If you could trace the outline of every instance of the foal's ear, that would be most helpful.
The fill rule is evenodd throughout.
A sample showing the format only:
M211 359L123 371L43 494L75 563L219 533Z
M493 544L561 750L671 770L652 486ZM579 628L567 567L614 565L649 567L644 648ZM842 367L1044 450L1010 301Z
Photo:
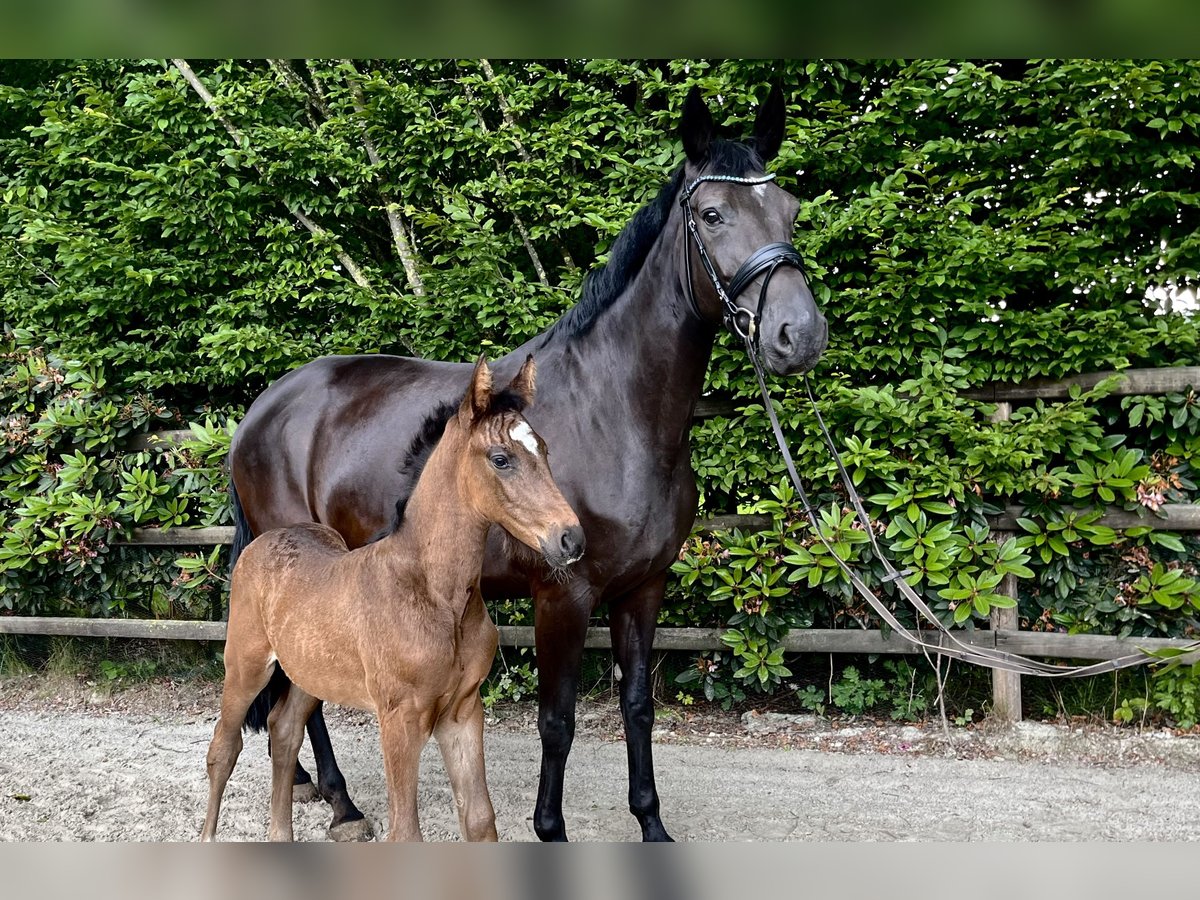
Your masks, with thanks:
M492 375L485 356L481 354L476 362L469 387L460 407L459 412L460 419L467 425L485 416L490 409L492 394Z
M764 162L768 162L776 156L781 146L785 131L785 109L783 93L779 83L772 86L767 99L760 109L756 119L752 140L754 146Z
M684 103L678 132L688 159L695 165L705 161L715 131L714 121L697 85L693 86L689 91Z
M536 393L536 365L531 353L505 391L514 394L521 400L523 408L532 404Z

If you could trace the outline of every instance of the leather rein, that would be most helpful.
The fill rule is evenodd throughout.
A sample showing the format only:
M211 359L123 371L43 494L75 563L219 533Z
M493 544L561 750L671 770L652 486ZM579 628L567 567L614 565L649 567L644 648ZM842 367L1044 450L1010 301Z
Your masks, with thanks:
M1065 666L1046 663L1003 650L967 643L945 626L926 602L905 580L908 571L898 571L880 549L871 521L819 410L808 376L804 376L805 389L826 445L836 465L840 480L873 552L886 572L881 584L892 583L917 613L918 630L910 630L834 549L819 527L816 512L799 476L771 400L760 358L759 326L770 280L782 265L804 272L801 255L791 243L769 243L748 256L726 287L716 269L698 230L689 200L700 183L715 182L754 186L774 180L773 173L753 178L707 175L698 177L683 189L680 203L684 211L686 233L690 233L702 265L721 303L723 324L744 343L755 372L765 408L788 473L812 530L857 592L890 629L926 654L933 653L986 667L1042 677L1084 677L1147 663L1152 659L1147 653L1136 653L1083 666ZM753 280L765 272L756 309L741 308L734 302ZM703 320L695 298L685 236L684 247L689 302L694 313ZM936 634L936 644L926 639L919 625L923 619Z

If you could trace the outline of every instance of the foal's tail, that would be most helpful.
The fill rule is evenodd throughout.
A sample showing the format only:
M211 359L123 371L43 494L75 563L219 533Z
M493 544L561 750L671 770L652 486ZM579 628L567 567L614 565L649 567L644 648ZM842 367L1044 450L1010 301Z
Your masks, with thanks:
M244 719L243 727L256 731L265 730L270 711L276 701L286 693L290 682L277 663L268 684L253 701ZM229 480L229 490L234 520L235 529L230 552L230 580L232 584L232 574L241 554L255 537L246 518L232 475ZM228 621L228 607L225 617Z
M253 731L264 731L267 727L269 714L274 704L286 694L291 684L290 680L279 665L275 662L272 674L267 686L256 696L248 710L243 723L243 728Z

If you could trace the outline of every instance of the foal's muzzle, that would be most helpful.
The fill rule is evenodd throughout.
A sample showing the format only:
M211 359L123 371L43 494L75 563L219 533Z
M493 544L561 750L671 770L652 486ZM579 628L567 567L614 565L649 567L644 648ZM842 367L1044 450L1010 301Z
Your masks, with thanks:
M547 563L556 568L565 568L577 562L583 555L585 548L585 541L582 527L578 525L554 528L549 535L540 542L541 551Z

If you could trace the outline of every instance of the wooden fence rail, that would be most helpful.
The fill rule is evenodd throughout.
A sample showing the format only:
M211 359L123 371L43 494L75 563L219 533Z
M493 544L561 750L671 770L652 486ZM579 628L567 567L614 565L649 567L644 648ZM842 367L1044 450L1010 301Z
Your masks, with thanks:
M42 617L0 616L0 634L205 641L224 641L226 630L225 622L182 620L88 619L69 617ZM1110 659L1142 651L1194 646L1195 642L1185 639L1149 638L1122 638L1100 635L1076 635L1046 632L975 630L955 634L964 643L1034 656L1098 660ZM789 653L914 654L921 651L893 633L870 629L795 629L785 634L781 646ZM701 651L727 648L720 638L726 629L674 627L657 629L654 650ZM501 645L511 647L534 647L533 626L499 626ZM611 637L607 627L590 627L584 644L587 649L611 649ZM936 644L939 636L927 631L923 637Z
M991 629L959 632L960 640L1030 656L1100 660L1136 652L1194 645L1193 641L1179 639L1137 638L1018 631L1015 615L993 620ZM224 622L0 616L0 633L220 641L226 636ZM875 630L805 629L790 631L782 641L787 652L879 654L920 652L897 636ZM965 397L998 404L995 420L1007 419L1011 403L1067 398L1074 387L1088 389L1116 373L1098 372L1054 381L1039 379L1019 384L995 384L964 392ZM1114 396L1181 394L1200 384L1200 367L1124 370ZM1200 531L1200 505L1167 504L1155 513L1108 508L1097 522L1117 530L1145 524L1171 531ZM147 546L209 546L230 544L234 529L228 525L197 528L139 528L116 543ZM653 646L658 650L701 651L723 649L722 629L686 628L659 628ZM1020 676L998 671L994 677L993 714L1012 721L1020 718ZM759 515L725 515L696 520L697 530L712 532L734 529L758 530L771 526L771 517ZM731 415L743 403L724 397L705 397L697 404L696 419ZM136 436L129 445L132 451L188 439L190 430L174 430ZM533 647L533 627L501 626L502 646ZM990 518L991 527L997 535L1014 532L1023 508L1009 505L1002 514ZM588 628L585 647L605 650L611 647L607 628ZM1001 588L1015 598L1016 583Z

